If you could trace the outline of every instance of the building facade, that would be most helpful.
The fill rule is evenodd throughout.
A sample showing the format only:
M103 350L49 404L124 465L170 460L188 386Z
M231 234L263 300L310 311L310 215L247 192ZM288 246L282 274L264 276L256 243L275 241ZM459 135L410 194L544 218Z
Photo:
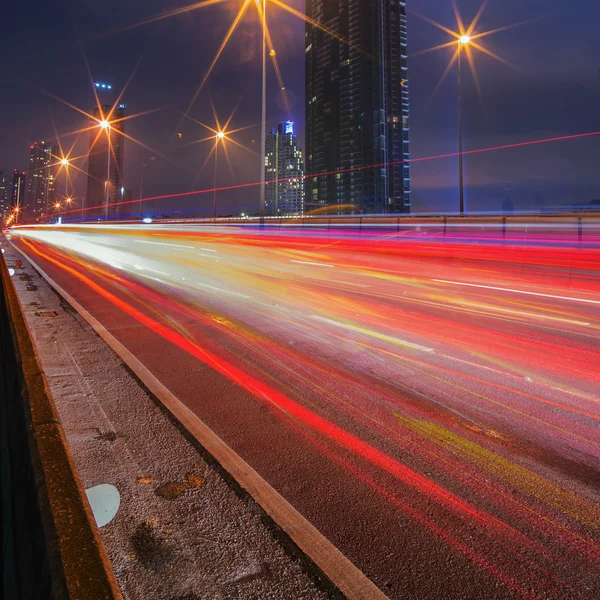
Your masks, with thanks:
M115 205L121 201L121 189L123 185L123 167L124 145L124 127L125 105L119 105L111 115L112 106L104 105L101 109L95 108L92 114L96 124L106 115L110 115L111 124L107 128L93 127L90 136L90 148L88 160L87 192L84 201L84 207L88 209L85 213L87 217L115 216L119 214L120 207Z
M265 211L266 215L283 216L289 216L300 215L304 213L304 197L305 189L302 151L298 147L293 122L280 123L266 137L265 169Z
M18 208L22 210L25 204L26 190L26 172L21 172L16 169L13 172L11 188L11 208Z
M47 212L49 200L50 182L50 174L52 159L52 145L48 142L43 141L41 142L34 142L30 147L30 163L27 202L24 208L29 215L34 216L38 216Z
M306 170L311 176L306 183L306 206L308 211L337 204L338 211L369 214L410 213L409 122L407 55L406 3L402 0L306 0L306 13L309 18L322 25L335 35L307 22L306 31Z
M5 174L4 171L0 171L0 219L3 218L9 214L11 206L12 180L9 175Z

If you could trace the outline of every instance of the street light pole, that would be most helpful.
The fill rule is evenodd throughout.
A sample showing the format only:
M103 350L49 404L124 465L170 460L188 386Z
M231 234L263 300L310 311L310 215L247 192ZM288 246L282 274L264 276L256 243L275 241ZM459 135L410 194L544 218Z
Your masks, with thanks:
M463 168L463 155L462 132L462 121L461 98L461 58L462 46L459 42L457 65L458 75L458 94L457 98L458 114L458 155L459 199L460 213L461 217L464 216L464 191Z
M461 94L461 56L463 48L467 46L471 40L470 35L461 35L458 40L457 61L457 95L458 125L458 161L459 193L459 209L461 217L465 215L464 192L463 161L462 119Z
M215 149L214 177L213 178L213 218L216 222L217 214L217 192L216 188L217 178L218 153L219 142L219 138L217 134Z
M262 0L263 23L262 56L262 109L261 132L261 158L260 197L260 216L264 218L265 210L265 173L266 145L266 105L267 83L266 71L267 69L267 51L266 14L267 1Z
M105 215L105 220L108 220L109 199L110 179L110 161L111 157L110 146L110 128L107 128L107 175L105 187L106 187Z

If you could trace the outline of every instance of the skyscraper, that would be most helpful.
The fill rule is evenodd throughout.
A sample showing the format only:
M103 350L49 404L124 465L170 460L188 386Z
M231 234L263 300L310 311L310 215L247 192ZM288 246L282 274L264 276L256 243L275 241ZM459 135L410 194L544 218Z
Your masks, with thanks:
M28 199L25 208L32 215L38 215L47 212L49 191L50 173L50 166L52 159L52 148L51 143L43 141L41 142L34 142L30 147L30 166L28 186Z
M25 201L25 190L26 176L25 172L19 172L16 168L13 173L11 188L11 208L17 207L21 209L23 208Z
M308 22L306 29L306 140L307 172L311 174L328 173L324 176L307 178L306 207L316 208L328 205L354 205L349 211L367 213L410 213L410 182L408 138L409 124L407 60L406 2L401 0L306 0L306 15L339 35L339 39Z
M296 136L294 132L294 122L279 123L266 138L265 191L265 211L267 215L274 215L287 216L303 214L304 210L304 179L302 151L298 149Z
M94 109L93 114L97 127L92 128L90 136L90 151L88 159L88 168L87 191L85 202L85 208L95 207L99 210L86 211L86 216L113 216L118 214L119 207L113 205L121 200L121 195L123 168L124 136L119 133L124 131L124 118L126 105L120 104L111 115L112 106L107 105ZM109 114L111 123L103 127L98 122ZM107 196L109 205L107 210Z
M11 202L11 198L12 182L9 176L3 173L5 171L0 171L0 218L2 218L8 214L10 210Z

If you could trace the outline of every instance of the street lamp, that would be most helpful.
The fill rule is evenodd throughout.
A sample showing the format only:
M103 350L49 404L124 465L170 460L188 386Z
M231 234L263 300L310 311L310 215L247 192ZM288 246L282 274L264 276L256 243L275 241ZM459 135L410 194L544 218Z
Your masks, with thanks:
M459 208L461 217L465 215L464 196L463 159L462 128L461 91L461 58L462 50L470 44L472 38L467 34L463 34L458 39L457 62L457 72L458 76L457 93L458 127L458 154L459 198Z

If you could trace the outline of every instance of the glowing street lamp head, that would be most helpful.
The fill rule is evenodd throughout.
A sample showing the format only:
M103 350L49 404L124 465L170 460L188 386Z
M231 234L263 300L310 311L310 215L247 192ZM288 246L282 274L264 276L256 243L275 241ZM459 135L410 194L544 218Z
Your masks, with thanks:
M72 200L71 196L70 198L69 196L66 200L67 205L68 204L71 204Z
M110 128L110 122L104 119L100 121L99 122L99 127L103 129L107 129Z
M217 131L216 137L218 140L226 138L225 137L225 132L221 131L219 131L218 133Z
M459 46L465 46L469 45L471 41L471 37L467 34L463 34L458 38L458 42Z
M55 205L55 208L58 209L62 206L60 204L58 201Z
M70 161L66 158L62 158L60 161L60 164L63 166L68 166L69 162Z

